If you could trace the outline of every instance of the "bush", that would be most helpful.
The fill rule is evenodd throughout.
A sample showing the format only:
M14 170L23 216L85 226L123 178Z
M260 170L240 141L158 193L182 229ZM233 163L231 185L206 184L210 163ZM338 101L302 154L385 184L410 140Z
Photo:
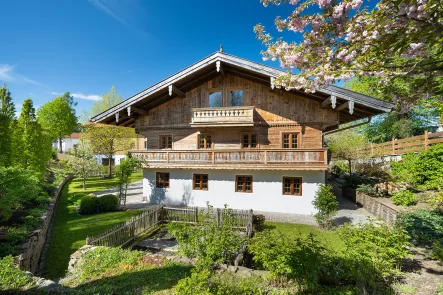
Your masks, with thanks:
M430 205L430 209L437 213L443 215L443 192L441 192L436 195L430 198L429 201Z
M266 219L264 215L260 214L255 214L251 217L253 218L252 224L253 222L253 227L254 231L259 232L263 231L264 229L264 224Z
M14 258L10 255L0 259L0 291L17 291L29 287L33 286L34 284L33 280L25 273L19 269L14 266Z
M433 258L438 260L442 262L443 262L443 239L439 240L437 240L433 242L432 249L432 256Z
M420 243L431 245L435 240L443 239L443 217L437 213L431 211L425 210L420 210L413 212L408 212L402 213L397 216L397 224L405 229L408 233L411 238Z
M333 224L333 217L336 213L338 209L338 203L335 196L332 192L332 186L328 185L320 184L315 196L314 200L311 202L318 211L319 212L314 215L319 225L324 228L331 228Z
M338 177L343 174L348 173L349 173L349 166L347 161L334 161L334 164L331 169L331 173L335 176Z
M233 262L245 241L245 238L233 230L234 220L232 210L226 207L222 210L222 220L220 226L217 224L217 220L214 217L215 214L212 206L207 203L207 208L204 213L199 216L198 220L198 224L194 225L177 223L170 223L167 225L170 233L177 239L179 247L179 252L185 256L198 259L196 267L210 267L215 263L227 263L229 264Z
M391 162L392 173L398 180L408 182L422 189L437 189L443 187L443 165L441 164L443 161L443 144L439 144L431 147L426 151L421 151L417 153L409 153L402 156L403 161L397 162Z
M356 191L363 193L370 196L377 197L379 196L377 191L372 185L368 184L360 184L359 186L358 184Z
M411 206L417 204L418 200L418 198L416 194L408 190L403 190L394 193L391 198L395 205L407 206Z
M100 197L97 198L97 199L99 206L100 211L105 212L112 211L116 211L118 208L118 197L112 194L107 194L109 195L104 195Z
M83 214L92 214L97 213L97 206L98 202L96 197L95 196L91 196L88 195L84 196L80 199L80 213Z

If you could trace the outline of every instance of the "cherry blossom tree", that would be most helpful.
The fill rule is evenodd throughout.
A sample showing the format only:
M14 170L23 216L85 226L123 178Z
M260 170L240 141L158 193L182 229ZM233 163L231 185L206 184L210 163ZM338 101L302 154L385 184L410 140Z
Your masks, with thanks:
M393 97L394 103L398 103L400 108L409 107L429 98L442 100L443 90L443 5L440 0L381 0L371 9L363 5L363 0L259 0L266 6L270 4L280 5L287 4L295 6L293 10L286 18L276 17L275 24L279 33L285 30L302 34L302 40L289 42L281 38L275 39L260 23L253 28L257 37L267 48L261 52L264 60L278 60L283 68L288 69L288 74L279 76L274 82L275 86L287 89L302 89L307 92L313 92L321 86L340 80L348 80L354 76L374 76L379 78L381 84L386 84L393 80L400 79L408 83L411 92L405 97ZM294 68L298 69L297 73L291 72Z

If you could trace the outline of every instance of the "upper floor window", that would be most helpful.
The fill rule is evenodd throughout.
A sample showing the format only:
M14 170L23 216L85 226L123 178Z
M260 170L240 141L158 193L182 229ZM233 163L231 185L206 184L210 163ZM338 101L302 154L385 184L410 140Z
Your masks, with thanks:
M282 148L298 148L299 144L299 133L283 133L282 136Z
M257 134L242 134L242 148L257 148L258 142L258 138Z
M160 135L160 149L172 149L172 135Z
M208 149L212 148L212 137L211 135L203 134L199 134L198 137L198 148L201 149Z
M169 188L169 182L170 178L169 177L169 173L156 172L156 187L159 188Z
M223 96L221 91L212 91L214 92L209 92L209 107L223 107Z
M286 195L302 195L302 178L300 177L284 177L283 180L283 194Z
M229 92L230 94L230 105L231 107L236 106L243 106L243 90L234 90Z
M252 193L252 187L253 177L249 175L250 176L241 175L237 175L236 178L236 192L245 192Z

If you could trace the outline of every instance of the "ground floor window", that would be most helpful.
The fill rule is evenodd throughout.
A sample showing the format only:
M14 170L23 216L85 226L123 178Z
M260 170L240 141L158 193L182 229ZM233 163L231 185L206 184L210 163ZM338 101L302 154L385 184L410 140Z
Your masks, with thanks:
M159 188L169 188L169 182L170 178L169 177L169 173L157 172L156 175L156 187Z
M208 175L206 174L194 174L193 179L193 189L198 190L208 190Z
M286 195L302 195L302 178L300 177L283 177L283 194Z
M236 188L236 192L246 192L251 193L253 189L253 183L252 185L253 179L254 178L250 175L237 175L236 178L236 184L235 182Z

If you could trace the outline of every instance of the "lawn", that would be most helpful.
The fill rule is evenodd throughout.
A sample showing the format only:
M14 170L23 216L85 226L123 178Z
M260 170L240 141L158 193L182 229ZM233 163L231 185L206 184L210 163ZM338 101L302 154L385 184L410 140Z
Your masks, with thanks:
M300 224L287 223L275 222L265 222L265 227L269 229L277 230L287 235L292 236L302 234L300 235L306 236L310 233L314 234L316 237L326 245L336 250L343 250L345 246L343 242L336 231L324 231L316 227L310 225Z
M118 224L123 222L140 213L140 210L130 210L123 212L114 212L98 214L86 216L79 216L75 209L75 204L83 195L103 190L117 185L117 179L103 179L96 177L88 180L86 186L86 190L82 190L82 179L76 178L65 185L61 195L53 222L51 235L43 269L43 277L53 279L59 278L65 275L71 254L84 245L86 237L97 235ZM138 172L133 174L131 181L137 181L142 179L142 173Z

